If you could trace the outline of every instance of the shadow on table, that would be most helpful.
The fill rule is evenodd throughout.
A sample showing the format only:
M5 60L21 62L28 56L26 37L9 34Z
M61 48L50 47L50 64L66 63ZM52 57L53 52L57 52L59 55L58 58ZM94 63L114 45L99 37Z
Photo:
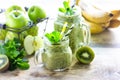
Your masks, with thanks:
M107 29L107 30L104 31L104 32L97 34L92 34L91 37L91 41L90 46L93 47L97 47L110 48L120 48L120 38L117 36L120 34L116 33L118 31L114 30Z

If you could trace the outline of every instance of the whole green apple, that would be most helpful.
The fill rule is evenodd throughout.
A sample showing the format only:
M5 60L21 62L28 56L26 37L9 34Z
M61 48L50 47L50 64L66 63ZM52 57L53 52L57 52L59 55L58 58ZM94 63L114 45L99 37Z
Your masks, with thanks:
M37 6L33 6L29 8L28 11L28 15L31 20L35 23L37 23L37 19L41 19L46 17L46 13L45 12L41 7Z
M13 28L19 28L23 27L27 25L28 21L24 14L20 11L11 11L6 17L6 25Z
M10 7L6 9L6 15L12 11L15 10L23 11L24 13L24 11L20 6L16 5L14 5L10 6Z

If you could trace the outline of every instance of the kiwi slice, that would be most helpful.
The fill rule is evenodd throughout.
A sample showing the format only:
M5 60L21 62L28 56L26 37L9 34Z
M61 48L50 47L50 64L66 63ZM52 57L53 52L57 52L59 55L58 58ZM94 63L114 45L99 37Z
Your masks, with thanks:
M7 56L2 54L0 54L0 72L3 72L8 69L9 65L9 60Z
M94 52L91 47L87 46L82 46L84 47L80 47L76 52L76 57L80 63L86 64L90 64L93 60L95 56Z

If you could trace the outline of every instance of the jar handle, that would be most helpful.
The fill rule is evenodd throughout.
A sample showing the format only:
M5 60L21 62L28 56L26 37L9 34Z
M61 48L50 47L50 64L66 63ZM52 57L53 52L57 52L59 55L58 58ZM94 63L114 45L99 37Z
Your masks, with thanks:
M84 35L85 33L84 37L85 35L84 39L84 43L85 45L89 45L90 41L90 30L88 25L83 23L84 29Z
M34 62L35 64L39 64L39 59L41 55L41 51L44 50L42 48L40 49L39 50L35 52L34 58Z

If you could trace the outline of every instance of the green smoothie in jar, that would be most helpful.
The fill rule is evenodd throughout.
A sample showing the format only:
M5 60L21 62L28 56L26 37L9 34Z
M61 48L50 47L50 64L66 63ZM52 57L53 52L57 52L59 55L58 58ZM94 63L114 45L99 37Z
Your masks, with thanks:
M58 42L54 40L53 41L50 39L44 38L44 48L42 52L42 61L45 67L46 68L53 71L61 71L65 70L69 68L72 62L72 52L69 46L69 38L61 39L63 40L56 39L60 36L57 34L56 38L52 35L51 39L52 38L54 37L57 41L58 40ZM56 35L55 31L54 32Z
M72 48L72 53L76 53L74 52L81 46L88 45L90 40L90 32L89 28L85 23L83 17L82 17L80 12L81 12L79 8L77 7L73 7L76 9L74 10L73 10L72 14L68 14L69 12L70 11L66 12L68 11L64 12L59 12L57 18L54 23L54 30L61 31L63 27L64 23L64 22L68 22L67 28L66 32L72 28L72 30L70 34L69 35L69 43L71 50ZM74 8L68 7L72 10Z

